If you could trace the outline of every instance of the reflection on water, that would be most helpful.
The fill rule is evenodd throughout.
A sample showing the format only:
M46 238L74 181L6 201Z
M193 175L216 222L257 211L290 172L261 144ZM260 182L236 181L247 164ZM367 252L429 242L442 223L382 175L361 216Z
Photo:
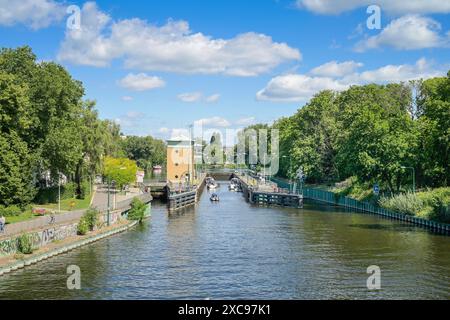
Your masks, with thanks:
M143 225L129 232L116 236L0 278L0 298L45 299L188 299L377 299L383 298L400 299L410 298L450 299L450 237L433 235L422 229L370 215L351 213L323 205L309 204L302 210L278 208L255 207L243 201L242 194L229 192L224 182L218 192L221 200L218 204L210 202L206 191L197 207L169 216L164 205L153 204L152 218ZM371 265L379 265L382 273L382 291L370 292L366 289L366 268ZM82 273L82 291L70 291L66 289L66 267L73 264L80 266Z

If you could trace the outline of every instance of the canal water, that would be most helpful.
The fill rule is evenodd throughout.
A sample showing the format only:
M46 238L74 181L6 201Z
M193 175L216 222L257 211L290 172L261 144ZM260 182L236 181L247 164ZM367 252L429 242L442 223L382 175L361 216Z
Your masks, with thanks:
M0 278L0 299L254 299L450 299L450 237L435 235L416 227L367 214L353 213L324 205L308 203L304 209L269 208L253 206L243 200L242 194L229 192L224 181L219 191L220 203L211 203L206 189L197 208L169 216L163 204L154 203L152 217L141 226L122 234L76 250ZM66 270L69 265L78 265L81 270L81 290L69 291L66 285L67 277ZM381 291L368 291L366 284L368 276L365 270L372 265L381 267Z

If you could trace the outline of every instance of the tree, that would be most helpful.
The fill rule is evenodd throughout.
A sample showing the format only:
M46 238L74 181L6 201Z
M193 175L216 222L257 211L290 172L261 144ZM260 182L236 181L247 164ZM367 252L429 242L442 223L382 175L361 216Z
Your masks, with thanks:
M420 144L417 149L418 158L417 163L419 174L425 184L432 186L447 186L450 180L450 70L447 77L430 79L423 82L418 103L418 107L420 114L418 121L418 126L420 134Z
M104 175L108 181L115 181L116 185L121 189L126 185L131 183L136 180L136 175L138 168L136 162L132 160L125 158L116 158L106 157L104 161Z
M5 206L18 205L23 208L33 199L36 193L33 182L32 175L33 170L36 160L26 145L15 132L5 134L0 132L0 204Z

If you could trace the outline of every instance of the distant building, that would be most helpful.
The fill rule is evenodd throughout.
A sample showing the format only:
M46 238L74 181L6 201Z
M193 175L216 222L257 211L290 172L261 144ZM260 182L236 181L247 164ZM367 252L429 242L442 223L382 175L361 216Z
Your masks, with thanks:
M195 176L194 157L194 141L184 136L180 136L167 140L167 179L169 183L175 183L173 184L192 182L193 177Z

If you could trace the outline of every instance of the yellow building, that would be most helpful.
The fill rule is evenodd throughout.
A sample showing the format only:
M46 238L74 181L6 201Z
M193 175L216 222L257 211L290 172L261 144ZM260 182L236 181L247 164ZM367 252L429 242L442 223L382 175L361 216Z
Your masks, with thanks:
M192 182L194 175L195 175L194 170L194 141L188 138L184 137L178 137L167 140L167 182L175 184Z

